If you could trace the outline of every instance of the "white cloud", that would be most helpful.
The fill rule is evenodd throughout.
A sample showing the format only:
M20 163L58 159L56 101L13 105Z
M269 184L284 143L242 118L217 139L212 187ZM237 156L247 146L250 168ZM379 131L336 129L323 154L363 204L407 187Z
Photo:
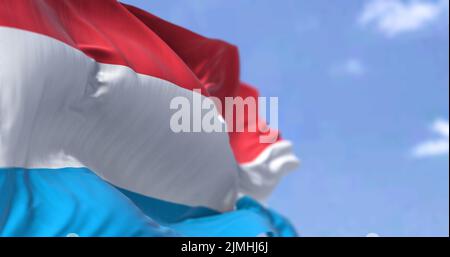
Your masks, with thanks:
M331 73L333 75L344 75L348 76L357 77L364 75L366 73L366 69L365 66L361 60L356 58L350 58L346 60L333 67L332 66Z
M433 132L434 132L440 136L439 138L426 141L416 146L413 150L413 155L419 158L435 156L444 155L449 155L449 121L447 121L440 119L434 122L431 128Z
M392 37L404 32L409 32L421 29L437 20L442 14L447 13L448 15L449 0L372 0L367 3L359 19L359 23L364 26L373 25L381 32L387 36Z

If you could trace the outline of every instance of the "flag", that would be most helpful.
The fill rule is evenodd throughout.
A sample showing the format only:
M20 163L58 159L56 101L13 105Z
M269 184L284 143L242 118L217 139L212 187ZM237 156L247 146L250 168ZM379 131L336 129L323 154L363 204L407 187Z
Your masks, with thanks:
M229 131L219 132L175 133L170 127L173 111L169 107L173 98L182 97L193 103L197 97L203 100L213 97L223 101L226 97L257 97L259 92L239 79L239 55L236 47L223 41L207 38L170 23L142 10L116 1L62 0L0 0L0 218L0 236L256 236L260 235L293 236L295 231L286 219L261 204L282 177L298 164L289 141L283 140L276 130L236 132ZM256 123L260 126L266 125L263 119L253 121L245 116L241 125L248 127ZM260 137L268 133L277 135L272 143L260 143ZM223 120L223 107L215 105L214 118Z

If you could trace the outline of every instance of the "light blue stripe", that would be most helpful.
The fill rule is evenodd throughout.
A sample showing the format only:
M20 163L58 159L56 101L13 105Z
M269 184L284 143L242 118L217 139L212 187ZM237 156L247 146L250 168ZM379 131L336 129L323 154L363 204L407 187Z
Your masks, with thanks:
M230 236L251 237L258 235L281 236L290 237L297 236L296 232L291 224L283 217L275 212L264 207L252 199L248 197L241 198L236 205L236 210L225 213L220 213L204 207L191 207L164 201L134 193L123 189L119 189L125 194L147 215L156 221L173 229L183 235L188 236L215 236L226 237Z
M277 236L296 236L295 232L287 221L277 214L264 208L255 201L247 197L243 198L237 203L235 212L219 213L204 207L192 207L168 202L134 193L111 185L106 182L87 169L83 168L41 169L0 168L0 236L65 236L72 233L82 236L174 236L178 235L189 236L255 236L263 234ZM155 221L165 226L158 225Z
M35 169L29 170L17 168L0 169L0 236L65 236L70 233L74 233L80 236L169 236L175 234L169 229L161 227L147 217L128 199L116 189L87 169L79 168L67 168L55 170L49 169Z
M242 237L267 236L284 237L294 237L298 235L292 225L284 218L278 214L261 206L258 202L248 197L245 197L240 199L236 205L236 210L234 211L211 216L188 220L175 224L169 226L182 234L188 236L194 236L231 237L235 236Z
M205 207L193 207L175 203L169 202L146 196L136 193L121 188L115 187L120 191L131 200L132 200L137 207L149 217L161 224L168 224L177 223L187 219L190 219L219 214L219 212L213 210Z

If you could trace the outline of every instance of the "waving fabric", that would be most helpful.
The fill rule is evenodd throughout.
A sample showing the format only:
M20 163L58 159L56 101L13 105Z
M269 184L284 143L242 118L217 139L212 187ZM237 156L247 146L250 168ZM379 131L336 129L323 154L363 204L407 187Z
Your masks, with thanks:
M260 132L174 133L170 128L172 111L169 107L172 99L182 96L192 102L196 96L204 99L213 96L219 99L237 96L258 98L257 91L239 80L239 58L237 48L225 42L206 38L165 21L139 9L111 0L98 1L80 0L0 0L0 236L64 236L70 234L85 236L249 236L268 235L293 236L295 232L286 220L258 203L267 197L284 174L295 167L298 162L288 141L281 139L275 130L278 139L270 143L259 143ZM222 106L215 106L214 118L222 120ZM250 121L245 117L243 126L250 126ZM265 126L265 121L257 119L259 126Z

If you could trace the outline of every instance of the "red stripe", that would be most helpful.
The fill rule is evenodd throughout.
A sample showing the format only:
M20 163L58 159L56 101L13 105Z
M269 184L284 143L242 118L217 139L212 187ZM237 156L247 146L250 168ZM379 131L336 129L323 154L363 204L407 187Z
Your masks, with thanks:
M55 38L80 50L97 61L102 63L122 65L127 66L139 73L152 76L166 80L187 89L201 88L201 84L192 72L176 54L150 29L139 21L125 8L115 0L104 0L100 1L86 0L69 1L57 0L2 0L0 11L0 26L7 26L26 30L46 35Z
M245 115L244 120L245 133L233 132L229 133L230 141L234 155L239 163L245 163L253 161L257 157L259 156L262 151L272 144L260 143L260 137L265 135L269 135L269 133L275 134L278 136L276 141L282 141L281 136L277 130L271 129L267 132L263 133L258 131L254 132L248 132L248 128L252 126L248 118L248 115ZM259 95L259 92L254 88L246 84L241 83L235 95L244 98L250 97L255 99L256 103ZM257 128L266 128L268 123L259 117L256 122L257 122ZM255 113L259 113L258 108ZM239 117L236 119L239 121Z
M124 4L125 7L160 37L169 46L176 52L196 75L206 88L210 94L216 97L222 98L226 96L232 96L239 86L239 56L237 47L220 40L210 39L168 22L138 8Z

